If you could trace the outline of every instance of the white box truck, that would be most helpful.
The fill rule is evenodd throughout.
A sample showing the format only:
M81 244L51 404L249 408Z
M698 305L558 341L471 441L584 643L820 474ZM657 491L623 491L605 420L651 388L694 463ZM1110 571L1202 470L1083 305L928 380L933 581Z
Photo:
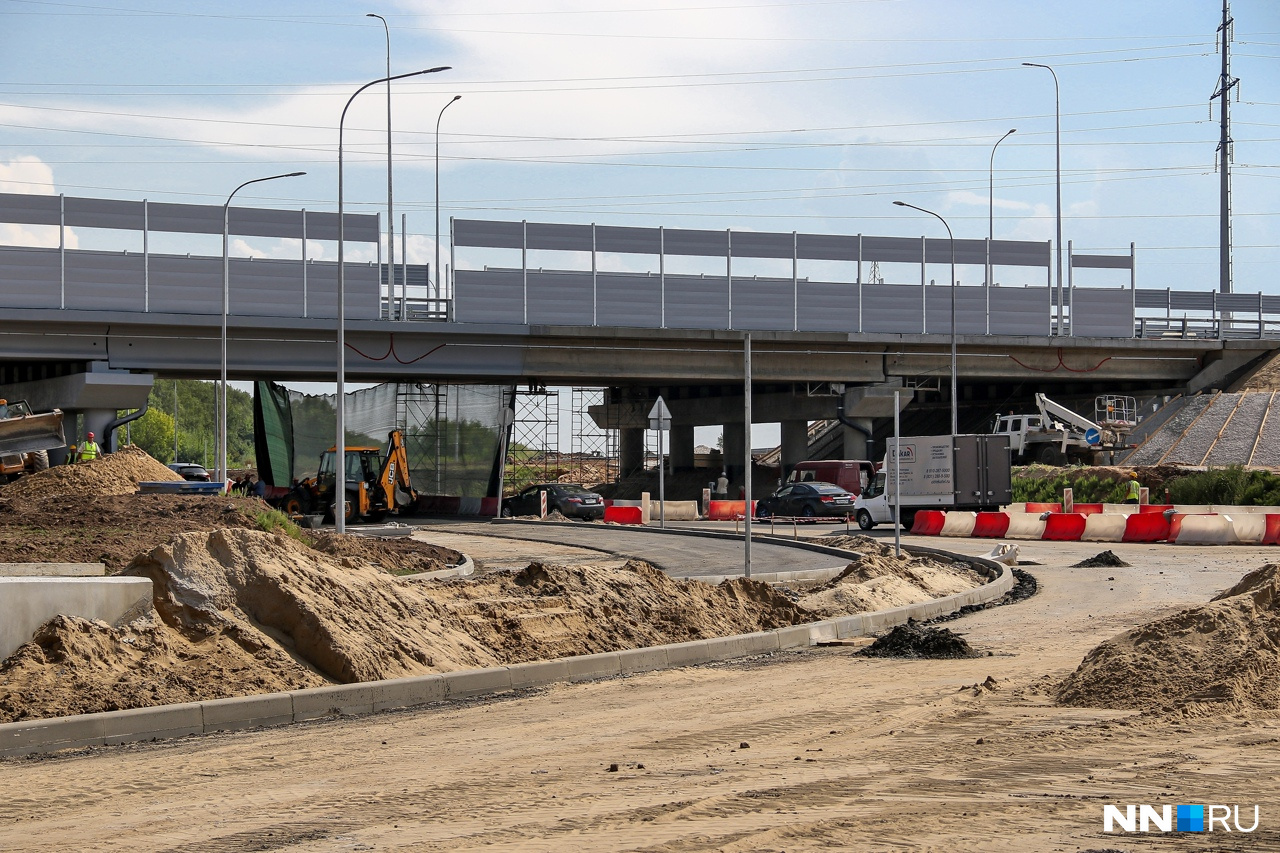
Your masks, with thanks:
M895 517L895 484L894 457L898 459L897 481L900 485L900 501L903 527L912 528L916 511L923 509L956 510L994 510L1012 500L1010 449L1007 435L944 435L940 436L914 436L888 440L885 461L872 484L856 499L853 513L862 530L869 530L878 524L893 522Z

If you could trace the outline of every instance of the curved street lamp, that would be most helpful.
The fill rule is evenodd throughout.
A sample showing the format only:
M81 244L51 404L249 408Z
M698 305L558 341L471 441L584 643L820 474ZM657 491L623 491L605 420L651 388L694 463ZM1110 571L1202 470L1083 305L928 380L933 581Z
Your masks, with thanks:
M394 319L395 303L395 267L393 197L392 118L392 95L390 79L387 83L387 141L388 229L387 233L388 247L388 311L389 319ZM374 13L367 13L366 17L378 18L382 23L386 34L386 55L387 77L391 78L391 51L389 25L384 16Z
M346 499L345 454L345 280L344 245L345 231L343 165L343 137L345 117L351 104L359 94L374 85L410 77L450 70L449 65L376 79L364 84L351 95L340 115L338 147L338 274L337 309L336 422L335 461L335 530L339 533L345 533L345 503Z
M950 371L951 377L951 433L954 437L958 433L957 363L956 299L955 294L956 283L955 274L955 249L954 238L949 225L943 217L932 211L900 201L893 201L894 205L907 207L933 216L942 222L947 231L950 245L951 269L950 295L951 335Z
M1061 174L1060 115L1060 96L1058 79L1053 68L1045 64L1024 62L1022 66L1043 68L1050 71L1054 81L1055 91L1055 148L1056 170L1056 271L1058 298L1058 324L1057 333L1062 336L1064 321L1062 251L1062 217Z
M994 187L994 158L996 149L1003 141L1016 132L1016 128L1011 129L998 140L992 148L989 165L989 240L993 240Z
M440 270L440 205L439 182L439 134L440 124L444 111L454 103L461 99L462 95L455 95L450 101L441 108L437 121L435 139L435 267L434 271L436 282L435 295L438 300L442 295L442 280Z
M295 172L254 179L241 184L232 191L224 205L223 252L223 293L221 317L221 344L218 443L218 478L225 486L227 479L227 397L228 369L227 326L229 310L229 210L232 199L239 191L250 184L305 175L307 172ZM175 386L175 408L176 406L176 384ZM176 449L176 427L175 429L175 447ZM177 457L175 449L175 461Z

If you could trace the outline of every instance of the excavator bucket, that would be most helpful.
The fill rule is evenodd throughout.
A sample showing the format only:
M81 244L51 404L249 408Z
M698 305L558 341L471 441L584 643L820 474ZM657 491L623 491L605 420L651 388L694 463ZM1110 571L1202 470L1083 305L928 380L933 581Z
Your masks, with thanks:
M63 412L57 410L47 413L23 415L0 420L0 455L11 454L23 454L35 451L56 449L65 446L65 440L63 428Z

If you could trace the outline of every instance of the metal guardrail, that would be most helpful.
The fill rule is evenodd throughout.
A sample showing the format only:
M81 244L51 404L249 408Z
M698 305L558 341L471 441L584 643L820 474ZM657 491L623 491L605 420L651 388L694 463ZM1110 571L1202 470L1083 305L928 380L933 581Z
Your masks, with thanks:
M1234 340L1248 340L1280 338L1280 321L1261 317L1248 319L1198 318L1171 319L1142 317L1135 321L1135 337L1141 339Z

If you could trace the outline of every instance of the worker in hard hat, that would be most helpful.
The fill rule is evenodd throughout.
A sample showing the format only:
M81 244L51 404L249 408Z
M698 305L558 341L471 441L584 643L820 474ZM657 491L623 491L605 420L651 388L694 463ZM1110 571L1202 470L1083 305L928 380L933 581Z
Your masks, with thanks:
M1130 472L1129 479L1127 486L1127 493L1123 503L1128 504L1138 504L1140 501L1140 485L1137 472Z
M99 446L95 441L95 434L92 432L88 432L86 438L81 444L79 448L79 452L78 461L90 461L95 459L100 455L101 451Z

